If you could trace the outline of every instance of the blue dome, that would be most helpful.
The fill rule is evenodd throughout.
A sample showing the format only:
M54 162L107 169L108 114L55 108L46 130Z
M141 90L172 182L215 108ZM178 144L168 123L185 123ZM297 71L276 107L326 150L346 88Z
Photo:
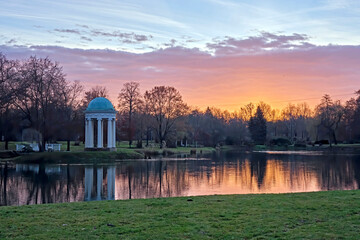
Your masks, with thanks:
M115 110L112 104L108 99L101 97L96 97L98 98L94 98L89 104L86 110L86 112L99 112L97 111L104 112L102 111L109 112L115 112Z

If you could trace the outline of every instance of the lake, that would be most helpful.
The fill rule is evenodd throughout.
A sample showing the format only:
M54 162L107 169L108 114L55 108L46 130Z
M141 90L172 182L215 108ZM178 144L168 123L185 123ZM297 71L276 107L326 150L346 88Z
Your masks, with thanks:
M0 164L0 205L20 205L101 200L147 198L204 195L225 194L279 193L360 189L360 155L323 155L319 153L299 152L268 152L266 153L225 153L212 155L207 158L173 158L145 160L136 160L122 161L115 164L68 165L10 164Z

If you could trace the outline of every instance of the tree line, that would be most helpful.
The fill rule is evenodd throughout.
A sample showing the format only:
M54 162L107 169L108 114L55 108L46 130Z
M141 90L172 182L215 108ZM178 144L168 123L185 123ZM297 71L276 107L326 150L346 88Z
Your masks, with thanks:
M148 146L156 141L160 147L193 146L242 145L265 144L276 144L280 142L291 144L327 143L334 144L341 142L351 143L360 142L360 90L355 92L356 96L343 103L338 100L334 100L327 94L322 97L319 104L312 110L307 103L289 104L281 110L272 108L269 104L262 102L256 104L250 103L231 113L214 107L209 107L204 110L188 106L183 100L179 91L172 86L156 86L142 93L140 89L140 84L136 82L127 82L119 90L117 109L117 140L123 140L128 141L130 147L134 146L139 147ZM0 136L7 150L9 141L22 141L24 138L39 142L40 150L44 150L46 143L64 140L68 142L68 150L70 150L70 141L84 141L84 112L89 102L96 97L108 97L107 87L97 86L86 91L79 81L72 82L68 81L61 66L48 58L40 58L33 56L21 61L7 59L5 55L0 53Z

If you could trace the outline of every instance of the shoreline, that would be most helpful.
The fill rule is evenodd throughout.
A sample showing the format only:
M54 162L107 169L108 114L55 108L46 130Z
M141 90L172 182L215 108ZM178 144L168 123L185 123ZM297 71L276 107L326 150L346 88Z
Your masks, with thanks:
M241 152L245 153L254 152L270 152L282 154L288 152L292 152L296 154L302 152L307 153L338 154L360 154L360 144L341 144L330 147L328 146L311 146L309 145L305 147L283 146L268 146L262 145L250 146L231 146L229 145L216 148L207 147L199 148L184 147L159 149L160 148L120 148L116 151L75 151L45 152L21 153L14 151L0 151L0 162L19 163L100 163L109 163L121 160L128 160L149 159L161 157L173 157L178 155L195 157L212 154L216 152Z

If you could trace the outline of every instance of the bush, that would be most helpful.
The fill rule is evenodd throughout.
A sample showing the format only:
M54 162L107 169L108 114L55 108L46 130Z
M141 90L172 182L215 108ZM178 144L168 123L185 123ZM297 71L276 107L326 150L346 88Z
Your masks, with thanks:
M318 140L320 141L315 141L314 144L317 145L321 145L319 146L324 145L328 145L329 143L329 141L327 140Z
M270 145L285 146L291 145L291 143L288 139L284 138L276 138L278 139L273 139L270 141Z
M225 144L228 145L234 145L235 141L233 137L227 136L225 140Z
M306 148L306 143L298 142L299 143L295 143L294 146L294 147L299 148Z

